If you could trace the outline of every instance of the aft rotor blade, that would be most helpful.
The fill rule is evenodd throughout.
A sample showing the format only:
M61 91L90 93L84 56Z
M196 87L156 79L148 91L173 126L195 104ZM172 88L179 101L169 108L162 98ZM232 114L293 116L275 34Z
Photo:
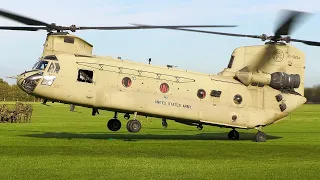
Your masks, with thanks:
M301 21L302 18L309 14L309 13L297 11L288 10L284 10L283 13L283 14L287 14L285 19L284 17L282 21L278 26L278 27L275 32L275 37L278 37L282 35L290 35L295 27L296 26L298 25L299 21Z
M242 34L226 33L221 32L207 31L200 30L186 29L178 28L174 30L190 31L191 32L197 32L210 34L223 35L229 36L242 37L256 38L260 39L262 37L258 35L246 35Z
M41 30L45 30L48 28L46 27L27 27L11 26L0 26L0 30L13 30L28 31L34 31Z
M205 28L222 27L238 27L235 25L184 25L166 26L155 26L141 25L138 25L134 26L118 26L100 27L76 27L76 30L87 30L91 29L102 30L118 30L135 29L147 29L164 28Z
M159 28L201 28L218 27L237 27L237 25L177 25L165 26L151 25L147 25L141 24L131 23L131 25L133 25L141 27L145 27L152 28L150 27Z
M258 56L258 60L256 62L249 66L252 68L251 71L257 70L263 68L270 60L272 56L272 54L275 49L275 44L268 44L264 45L267 46L260 52L262 53Z
M0 15L7 18L20 22L27 25L42 26L51 27L51 25L44 22L33 19L20 15L16 14L0 9Z
M296 42L300 42L308 45L315 46L320 46L320 42L312 41L303 40L295 39L291 39L290 37L290 41Z
M230 36L243 37L256 38L261 39L262 37L263 36L253 35L246 35L242 34L226 33L221 32L207 31L200 30L188 29L179 28L163 27L159 26L143 25L139 25L139 27L151 27L162 28L176 30L186 31L195 32L211 34L223 35Z

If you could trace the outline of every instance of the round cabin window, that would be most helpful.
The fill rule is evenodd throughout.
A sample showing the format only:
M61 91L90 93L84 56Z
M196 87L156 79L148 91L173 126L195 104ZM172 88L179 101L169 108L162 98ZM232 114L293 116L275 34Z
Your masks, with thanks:
M130 87L132 83L132 81L129 77L125 77L122 79L122 83L124 87Z
M199 89L197 93L197 96L201 99L205 98L206 96L206 91L203 89Z
M160 86L160 91L163 93L167 93L169 90L169 85L166 83L162 83Z
M241 104L243 99L242 100L242 96L238 94L234 96L234 100L233 98L235 104Z

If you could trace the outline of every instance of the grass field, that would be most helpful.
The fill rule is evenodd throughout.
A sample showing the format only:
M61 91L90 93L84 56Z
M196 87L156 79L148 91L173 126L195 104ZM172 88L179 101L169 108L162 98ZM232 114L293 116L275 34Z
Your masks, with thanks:
M236 141L227 140L228 129L206 126L201 132L195 127L188 126L168 121L169 127L163 130L160 120L143 117L139 117L143 127L139 133L134 134L128 133L125 127L126 123L122 115L118 117L122 122L122 129L118 132L111 132L106 129L106 122L114 114L104 111L96 116L91 116L91 109L76 107L76 112L70 112L67 105L49 103L50 107L36 103L31 123L10 124L6 123L0 124L0 179L160 179L164 180L171 179L320 179L320 105L304 105L285 120L263 129L269 135L266 143L256 143L252 141L254 135L257 131L251 130L240 130L240 140Z

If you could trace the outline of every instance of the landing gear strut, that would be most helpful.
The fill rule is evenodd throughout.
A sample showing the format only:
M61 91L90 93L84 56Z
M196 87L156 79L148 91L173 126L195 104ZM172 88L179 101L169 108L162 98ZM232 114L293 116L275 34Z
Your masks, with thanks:
M121 127L121 123L117 118L117 112L115 112L113 119L110 119L107 124L108 129L112 131L118 131Z
M198 130L202 130L203 129L203 125L201 124L200 123L197 127Z
M254 141L257 142L265 142L267 139L267 135L263 132L262 131L262 126L259 126L255 128L258 130L258 131L256 135L254 137Z
M129 118L130 120L130 114L128 113L127 112L124 116L124 118L128 120Z
M168 126L168 124L165 118L162 118L162 126L166 129Z
M231 140L238 140L239 138L239 133L234 129L232 130L228 133L228 138Z
M98 115L99 113L98 109L94 108L92 110L92 116L95 116L97 112Z
M134 118L133 120L129 120L126 127L128 128L126 129L130 132L136 133L140 131L141 127L141 123L137 120L136 121L137 112L134 112Z

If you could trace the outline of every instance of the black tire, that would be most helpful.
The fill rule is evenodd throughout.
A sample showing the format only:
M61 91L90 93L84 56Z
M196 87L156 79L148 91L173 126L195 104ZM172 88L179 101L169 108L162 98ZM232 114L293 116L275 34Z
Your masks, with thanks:
M110 119L107 124L108 129L112 131L116 131L120 130L121 126L121 122L117 119Z
M129 127L130 125L133 120L129 120L126 125L127 130L130 132L131 132Z
M256 142L266 142L267 138L267 135L263 132L259 132L255 135L254 140Z
M235 130L231 130L228 134L228 138L231 140L238 140L239 138L239 133Z
M127 125L127 129L129 132L136 133L140 131L141 127L141 123L137 120L132 120L128 121Z
M165 129L166 128L168 127L168 123L166 121L162 121L162 125Z
M197 126L198 131L199 130L202 130L203 129L203 125L201 124Z

